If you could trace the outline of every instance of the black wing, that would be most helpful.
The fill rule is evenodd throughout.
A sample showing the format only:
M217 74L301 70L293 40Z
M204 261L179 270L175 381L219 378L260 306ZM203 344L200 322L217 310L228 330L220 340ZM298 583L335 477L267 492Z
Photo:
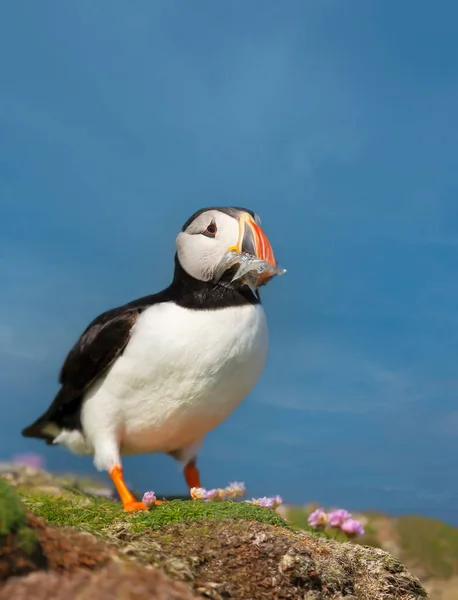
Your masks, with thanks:
M99 317L88 327L68 354L60 371L59 382L64 387L70 387L76 391L83 392L105 371L122 352L130 338L131 330L140 313L140 309L130 309L110 317L109 313L105 313Z
M50 443L61 428L66 427L70 429L80 428L80 410L85 391L121 354L129 341L132 329L140 313L151 305L168 299L165 292L140 299L124 306L106 312L95 318L80 337L68 354L61 369L59 377L61 388L47 411L32 424L24 429L21 434L27 437L35 437L42 438Z

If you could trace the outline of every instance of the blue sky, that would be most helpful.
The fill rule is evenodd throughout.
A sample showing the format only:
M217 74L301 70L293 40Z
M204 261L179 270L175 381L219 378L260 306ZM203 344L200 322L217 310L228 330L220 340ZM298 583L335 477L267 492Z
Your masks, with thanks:
M453 2L300 0L283 2L89 1L30 1L0 6L0 222L0 383L4 414L0 424L0 457L26 450L43 452L50 468L92 472L92 462L20 437L20 430L48 405L57 389L56 378L62 359L89 320L105 309L165 287L171 278L175 235L190 214L205 204L245 205L259 213L286 276L272 282L263 293L271 331L270 359L262 379L243 406L205 441L200 460L204 481L208 488L244 479L252 495L281 493L286 501L301 503L314 500L351 509L372 508L398 513L420 512L458 524L458 403L458 311L458 149L458 74L457 5ZM181 494L186 490L177 466L169 457L147 456L126 459L126 477L139 488Z

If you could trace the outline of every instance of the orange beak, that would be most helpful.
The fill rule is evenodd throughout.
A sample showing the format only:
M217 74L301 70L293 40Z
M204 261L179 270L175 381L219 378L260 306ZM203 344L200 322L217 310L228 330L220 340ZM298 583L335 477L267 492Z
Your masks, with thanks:
M245 252L265 261L272 266L276 266L276 262L270 242L262 229L255 221L249 213L244 213L240 216L239 223L240 232L238 245L235 249L240 252Z

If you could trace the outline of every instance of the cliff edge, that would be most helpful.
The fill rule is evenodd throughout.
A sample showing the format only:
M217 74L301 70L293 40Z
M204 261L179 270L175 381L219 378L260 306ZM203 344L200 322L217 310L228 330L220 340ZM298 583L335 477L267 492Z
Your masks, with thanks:
M314 533L294 531L275 511L241 502L211 502L173 501L136 514L124 514L117 502L100 496L92 484L77 478L56 476L26 466L2 471L0 482L0 599L68 600L111 599L129 600L150 599L186 600L196 598L251 600L271 599L312 600L412 600L428 597L419 581L397 560L385 551L352 543L340 543Z

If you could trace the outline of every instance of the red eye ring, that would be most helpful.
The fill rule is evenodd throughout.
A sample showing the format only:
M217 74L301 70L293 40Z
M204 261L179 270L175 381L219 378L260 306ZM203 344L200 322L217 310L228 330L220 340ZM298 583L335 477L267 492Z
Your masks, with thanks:
M215 222L213 220L207 227L203 234L209 237L215 237L217 232L217 227Z

